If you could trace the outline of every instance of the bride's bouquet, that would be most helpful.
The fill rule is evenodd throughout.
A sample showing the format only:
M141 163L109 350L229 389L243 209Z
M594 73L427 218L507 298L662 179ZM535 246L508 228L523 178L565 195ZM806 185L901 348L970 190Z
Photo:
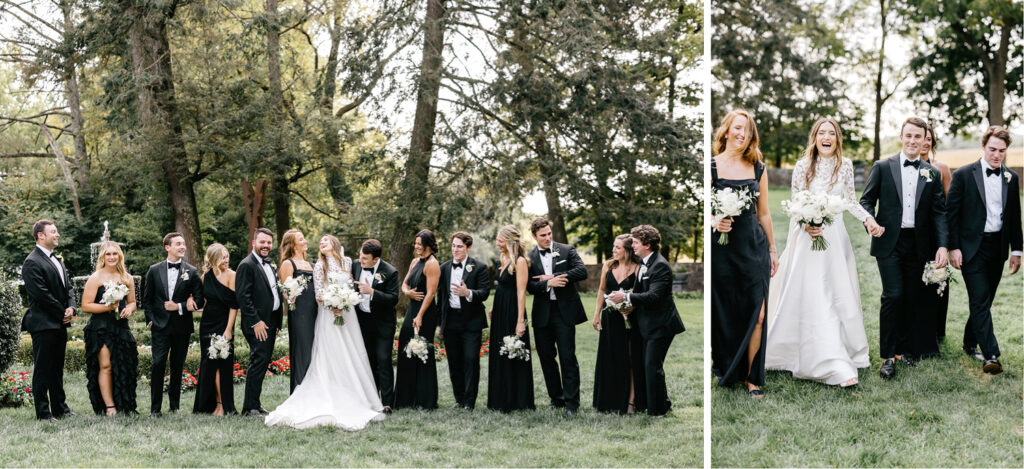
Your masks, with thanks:
M759 196L759 192L752 193L745 187L738 191L731 188L727 188L719 190L714 190L711 198L713 226L717 225L717 222L725 218L740 215L743 211L751 206L755 197ZM724 245L728 245L728 233L721 233L717 244Z
M604 311L614 311L622 314L625 324L625 329L631 329L630 323L624 311L632 307L631 303L629 301L629 294L632 293L632 289L624 290L620 289L618 292L623 294L625 298L621 303L614 303L609 300L611 293L604 295L605 303Z
M510 359L521 359L525 361L530 361L530 350L518 335L512 335L503 337L502 341L502 345L499 351L500 355L506 356Z
M289 305L294 305L296 300L305 290L309 280L304 276L295 277L290 275L284 282L278 282L278 286L284 294Z
M832 224L836 218L842 214L849 204L841 197L825 193L815 193L805 190L794 194L791 200L782 201L783 211L792 218L796 220L800 226L809 225L813 227L820 227ZM812 251L823 251L827 249L828 243L824 236L813 237Z
M957 281L952 275L952 268L948 263L942 268L936 268L936 261L930 261L925 264L922 280L925 285L937 285L937 294L942 297L949 283Z
M343 311L358 305L362 301L359 294L346 284L342 282L341 276L335 277L329 277L330 282L325 286L323 291L320 296L325 306ZM335 317L334 324L339 326L344 324L344 319L342 314Z
M229 357L231 347L231 343L224 335L213 335L207 352L210 359L225 359Z
M419 335L419 330L416 329L412 338L407 344L404 350L408 358L412 358L414 355L424 363L427 362L432 345L423 337Z
M106 305L114 305L118 304L126 297L129 292L128 286L116 280L111 280L103 283L104 291L100 303ZM110 313L116 315L116 310Z

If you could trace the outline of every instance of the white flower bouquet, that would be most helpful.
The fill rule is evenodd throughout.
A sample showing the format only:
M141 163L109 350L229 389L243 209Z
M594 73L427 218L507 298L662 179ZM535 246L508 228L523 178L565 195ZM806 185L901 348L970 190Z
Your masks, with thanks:
M278 286L284 294L289 305L294 305L296 300L305 290L309 280L304 276L295 277L290 275L284 282L278 282Z
M952 275L952 268L948 263L942 268L936 268L936 261L929 261L925 266L922 276L922 280L925 285L937 285L937 295L943 296L950 282L955 282L956 280Z
M210 359L227 359L229 356L231 348L231 343L224 335L213 335L207 352Z
M106 305L114 305L118 304L126 297L129 292L128 286L116 280L112 280L103 283L104 291L100 303ZM119 316L117 310L111 312L112 315Z
M744 188L738 191L728 188L718 190L714 190L711 198L713 226L717 225L718 221L726 218L740 215L743 211L751 206L755 197L759 196L759 193L751 193L748 188ZM718 242L721 245L727 245L729 241L728 233L721 233Z
M610 294L604 294L605 304L605 311L614 311L622 314L625 324L625 329L631 329L631 325L627 316L622 312L632 306L629 300L629 294L632 293L632 289L624 290L620 289L618 292L623 294L625 298L621 303L614 303L609 300Z
M796 220L800 226L809 225L813 227L820 227L832 224L848 207L848 203L841 197L825 193L814 193L804 190L794 194L791 200L782 202L783 211L792 218ZM828 247L828 243L824 236L818 236L813 238L812 251L825 251Z
M499 351L500 355L506 356L510 359L521 359L525 361L530 361L530 350L518 335L509 335L502 338L502 345Z
M350 308L354 307L362 301L360 295L347 285L342 283L332 282L324 287L324 291L321 294L321 299L325 306L343 311ZM334 324L339 326L344 324L344 319L342 315L335 316Z
M416 329L412 338L407 344L404 350L408 358L412 358L414 355L424 363L426 363L429 358L429 353L432 347L432 344L419 334L419 330Z

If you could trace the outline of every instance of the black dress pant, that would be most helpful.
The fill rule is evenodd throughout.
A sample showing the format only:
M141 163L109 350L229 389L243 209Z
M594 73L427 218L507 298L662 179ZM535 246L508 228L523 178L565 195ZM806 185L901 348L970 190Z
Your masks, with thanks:
M914 229L900 229L896 246L889 256L876 258L882 285L880 313L880 356L884 359L907 353L910 349L909 336L911 327L917 328L926 327L931 331L930 336L934 338L934 317L929 317L926 308L918 308L922 296L921 290L924 286L921 279L926 261L920 259L917 252Z
M993 328L991 308L1002 273L1004 264L999 247L999 233L992 235L984 235L978 251L971 260L962 266L962 273L969 300L969 318L965 327L964 342L965 347L979 346L984 357L989 358L1001 356Z
M31 332L34 362L32 379L33 397L37 419L45 419L62 416L71 411L66 403L66 397L63 387L63 372L67 339L67 330L62 328Z
M557 302L552 302L548 324L543 327L535 327L534 335L537 357L540 362L551 404L557 407L565 407L570 410L578 410L580 401L580 375L578 363L575 353L575 326L565 319L559 310ZM558 368L561 364L561 374Z
M151 412L160 413L162 405L164 376L167 368L169 358L170 365L168 391L169 409L172 412L179 410L180 404L182 373L187 354L191 334L185 333L173 333L158 331L153 331L151 335L152 341L152 364L150 380L151 402Z
M243 328L243 334L250 347L250 356L246 376L243 407L243 414L248 411L262 408L261 401L262 386L271 361L277 330L271 327L267 327L267 339L262 341L258 340L252 328Z
M478 394L480 371L480 349L482 341L482 330L466 330L464 324L453 323L450 318L444 331L444 338L452 388L456 403L474 409Z
M383 406L392 407L394 400L394 370L392 360L392 354L394 347L394 325L392 325L391 334L381 334L379 326L370 314L357 309L361 333L376 386Z
M647 411L649 415L654 416L664 415L671 410L671 402L668 396L664 363L669 348L674 338L673 334L666 337L652 337L644 338L644 369L646 380L646 387Z

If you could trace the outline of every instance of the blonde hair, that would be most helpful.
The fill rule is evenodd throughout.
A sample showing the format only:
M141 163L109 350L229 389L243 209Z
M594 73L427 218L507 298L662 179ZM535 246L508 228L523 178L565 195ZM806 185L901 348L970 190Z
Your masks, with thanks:
M331 248L329 256L322 250L319 251L318 256L318 260L323 266L323 280L326 284L328 281L328 268L329 264L328 259L333 258L338 261L339 266L344 266L344 249L337 237L326 233L321 239L326 238Z
M745 147L741 150L743 159L754 165L759 162L763 161L763 156L759 149L759 136L754 119L746 110L737 109L728 113L722 120L719 126L716 130L712 143L713 154L717 155L721 154L725 151L728 138L728 133L729 129L736 117L745 117L747 121L747 138L745 142Z
M122 283L128 285L135 282L127 272L125 264L125 257L119 243L107 240L100 245L95 271L99 271L106 267L105 257L107 250L111 247L115 248L116 252L118 255L118 260L115 268Z
M296 249L296 239L297 235L301 234L301 231L297 229L289 229L283 234L279 245L280 259L281 262L294 256Z
M817 164L820 158L816 144L816 135L821 126L827 123L833 125L836 133L836 146L834 154L838 158L838 162L833 169L830 179L829 189L838 181L838 174L842 165L842 146L843 138L841 129L838 123L830 117L824 117L817 120L813 126L808 137L808 142L803 153L803 158L808 160L809 164L808 170L805 176L804 189L809 187L816 174Z
M228 251L226 247L219 243L213 243L207 248L202 269L203 276L207 272L213 269L215 276L223 272L219 268L222 259L228 255Z
M508 271L514 275L517 260L521 257L525 259L529 266L529 259L525 256L521 240L521 232L513 225L506 225L499 229L498 236L504 240L505 244L505 249L509 255L510 259L509 267Z

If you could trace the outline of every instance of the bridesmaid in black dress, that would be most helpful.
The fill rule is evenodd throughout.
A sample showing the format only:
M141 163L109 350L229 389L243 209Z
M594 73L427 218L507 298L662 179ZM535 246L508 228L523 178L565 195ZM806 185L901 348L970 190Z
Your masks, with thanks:
M279 278L282 283L289 277L304 277L308 285L297 298L288 298L288 325L289 351L291 367L290 380L290 392L301 383L311 363L315 326L318 309L313 286L313 267L306 259L308 243L301 231L291 228L282 237L280 247L281 259L280 268L278 272Z
M199 330L201 359L193 413L210 413L215 415L236 414L233 397L233 366L235 362L233 343L233 336L235 320L238 314L238 307L235 291L235 272L229 268L229 253L223 245L215 243L208 247L203 268L204 272L201 278L204 297L206 301L203 311ZM230 352L227 358L209 358L208 350L213 335L222 335L230 342Z
M499 353L503 338L512 335L518 335L525 344L526 348L530 348L530 339L525 314L525 297L529 271L529 262L525 255L521 242L521 234L516 227L509 225L500 229L496 240L496 244L501 254L501 264L498 270L498 279L491 312L491 326L490 333L492 349L488 359L488 387L487 408L503 412L535 408L533 378L531 362L520 359L511 359Z
M440 277L440 266L434 255L437 251L436 239L430 230L422 230L416 236L414 247L416 257L410 265L410 269L402 285L402 292L411 299L400 331L398 343L394 409L418 407L425 409L436 409L438 405L438 389L436 363L434 356L436 351L431 348L426 364L415 356L410 357L406 355L405 348L416 332L432 345L439 318L439 311L435 301L435 295Z
M641 259L632 250L632 237L628 234L618 235L613 244L612 259L603 265L593 326L600 333L595 372L593 407L599 411L629 414L646 410L646 386L643 359L643 341L634 315L630 314L627 319L620 312L613 309L605 310L604 294L620 290L628 291L634 288Z
M94 412L98 415L115 415L119 412L136 414L136 392L138 361L137 343L130 330L128 318L136 311L136 304L134 280L126 271L123 253L118 243L106 240L100 247L100 253L95 272L87 279L82 298L82 311L93 314L84 330L86 357L87 388ZM104 283L113 281L128 286L128 294L116 304L107 305L101 303L105 290Z
M729 113L716 131L713 147L715 155L711 167L713 188L718 191L727 188L739 190L744 188L757 195L753 204L737 216L715 222L712 240L712 281L711 288L712 370L722 387L743 381L752 398L764 397L760 387L764 385L765 310L769 281L779 265L768 207L768 182L762 155L758 148L759 139L754 121L746 111L735 110ZM718 245L720 234L729 232L728 245Z

